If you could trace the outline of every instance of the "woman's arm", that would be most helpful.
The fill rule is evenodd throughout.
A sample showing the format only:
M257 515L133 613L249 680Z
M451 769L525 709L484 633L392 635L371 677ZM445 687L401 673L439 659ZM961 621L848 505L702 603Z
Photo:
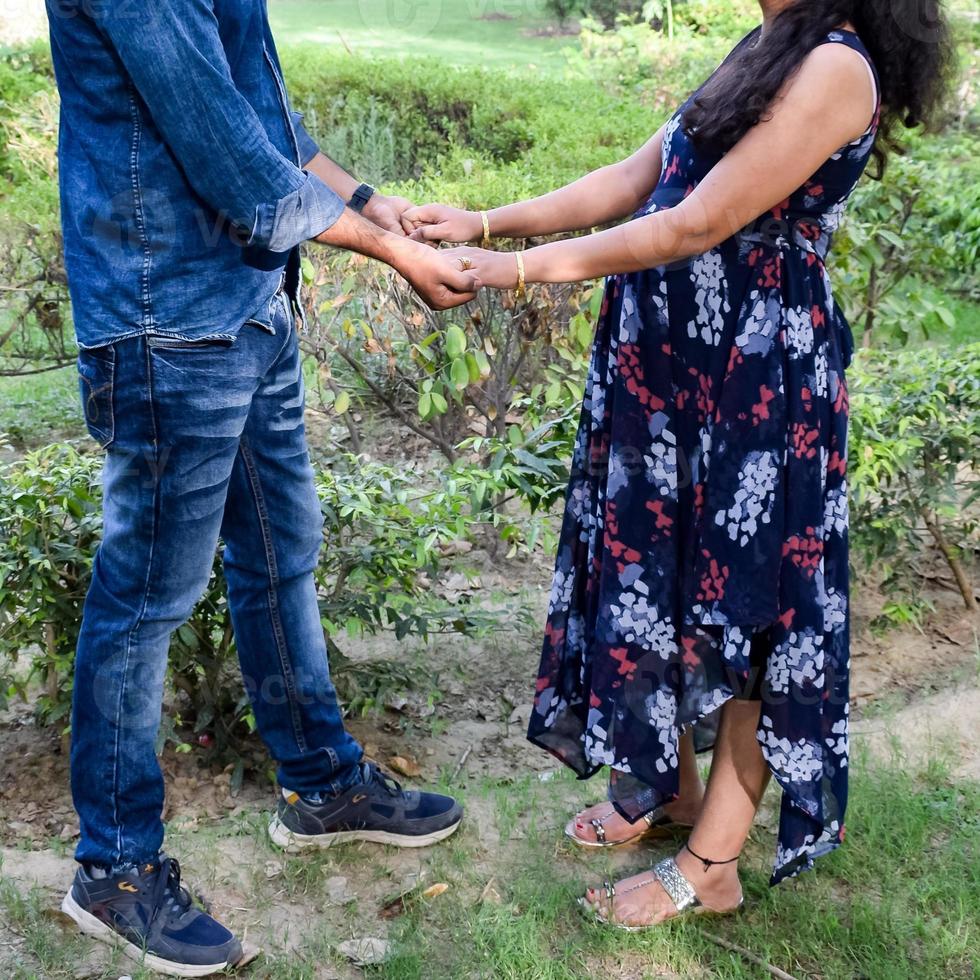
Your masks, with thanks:
M628 217L646 201L660 177L663 126L648 142L628 158L594 171L570 184L540 197L507 205L487 212L491 234L495 238L521 238L577 231ZM415 225L416 240L462 242L482 239L485 230L479 213L438 205L426 205L406 211L402 219Z
M865 131L871 116L871 81L861 55L842 45L827 44L812 51L763 121L757 125L720 161L681 204L597 234L542 245L525 253L526 282L570 282L657 267L704 253L782 202L808 179L836 151ZM513 289L517 278L517 263L512 253L467 252L483 285Z

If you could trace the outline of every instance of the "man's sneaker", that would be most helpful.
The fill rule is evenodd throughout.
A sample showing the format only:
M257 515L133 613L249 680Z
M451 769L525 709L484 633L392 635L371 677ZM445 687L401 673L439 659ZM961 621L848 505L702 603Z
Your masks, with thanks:
M98 878L80 867L61 909L76 922L83 933L120 948L129 956L157 972L176 977L204 977L237 963L243 956L242 946L232 933L208 914L194 905L190 893L180 885L180 869L177 860L165 858L127 872Z
M289 851L328 847L337 843L361 841L407 847L425 847L446 839L458 829L463 815L462 807L450 797L432 793L403 790L397 782L372 764L363 763L361 767L361 781L340 795L319 803L311 802L286 789L282 790L276 815L269 827L271 841Z

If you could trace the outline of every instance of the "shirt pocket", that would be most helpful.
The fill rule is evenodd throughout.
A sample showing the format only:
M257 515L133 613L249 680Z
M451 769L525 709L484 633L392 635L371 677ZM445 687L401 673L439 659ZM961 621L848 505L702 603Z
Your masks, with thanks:
M78 357L79 387L82 406L88 431L102 448L107 448L114 439L114 419L113 400L115 365L115 348L111 345L100 348L80 351Z

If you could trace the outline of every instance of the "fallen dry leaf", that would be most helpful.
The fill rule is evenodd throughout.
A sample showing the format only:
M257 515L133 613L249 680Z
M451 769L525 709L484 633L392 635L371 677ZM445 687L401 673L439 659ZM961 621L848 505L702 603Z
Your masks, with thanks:
M449 889L449 885L445 883L436 883L426 888L422 893L423 897L427 899L433 899L438 897L445 893Z
M399 756L394 756L389 758L389 764L392 769L399 774L410 778L414 778L420 776L422 771L418 763L409 757Z
M246 966L258 958L262 951L260 947L254 945L248 942L243 942L243 952L242 957L235 963L233 968L237 970Z

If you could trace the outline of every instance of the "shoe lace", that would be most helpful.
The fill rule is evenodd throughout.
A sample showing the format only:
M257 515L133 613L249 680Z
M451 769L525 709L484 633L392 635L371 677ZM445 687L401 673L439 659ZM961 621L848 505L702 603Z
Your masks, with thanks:
M193 903L193 897L187 889L181 886L181 869L177 859L166 857L161 860L150 894L153 910L150 921L151 926L160 914L183 915Z
M402 787L394 778L382 771L379 767L372 763L366 763L367 777L364 782L370 785L376 785L383 789L388 795L397 797L402 795Z

